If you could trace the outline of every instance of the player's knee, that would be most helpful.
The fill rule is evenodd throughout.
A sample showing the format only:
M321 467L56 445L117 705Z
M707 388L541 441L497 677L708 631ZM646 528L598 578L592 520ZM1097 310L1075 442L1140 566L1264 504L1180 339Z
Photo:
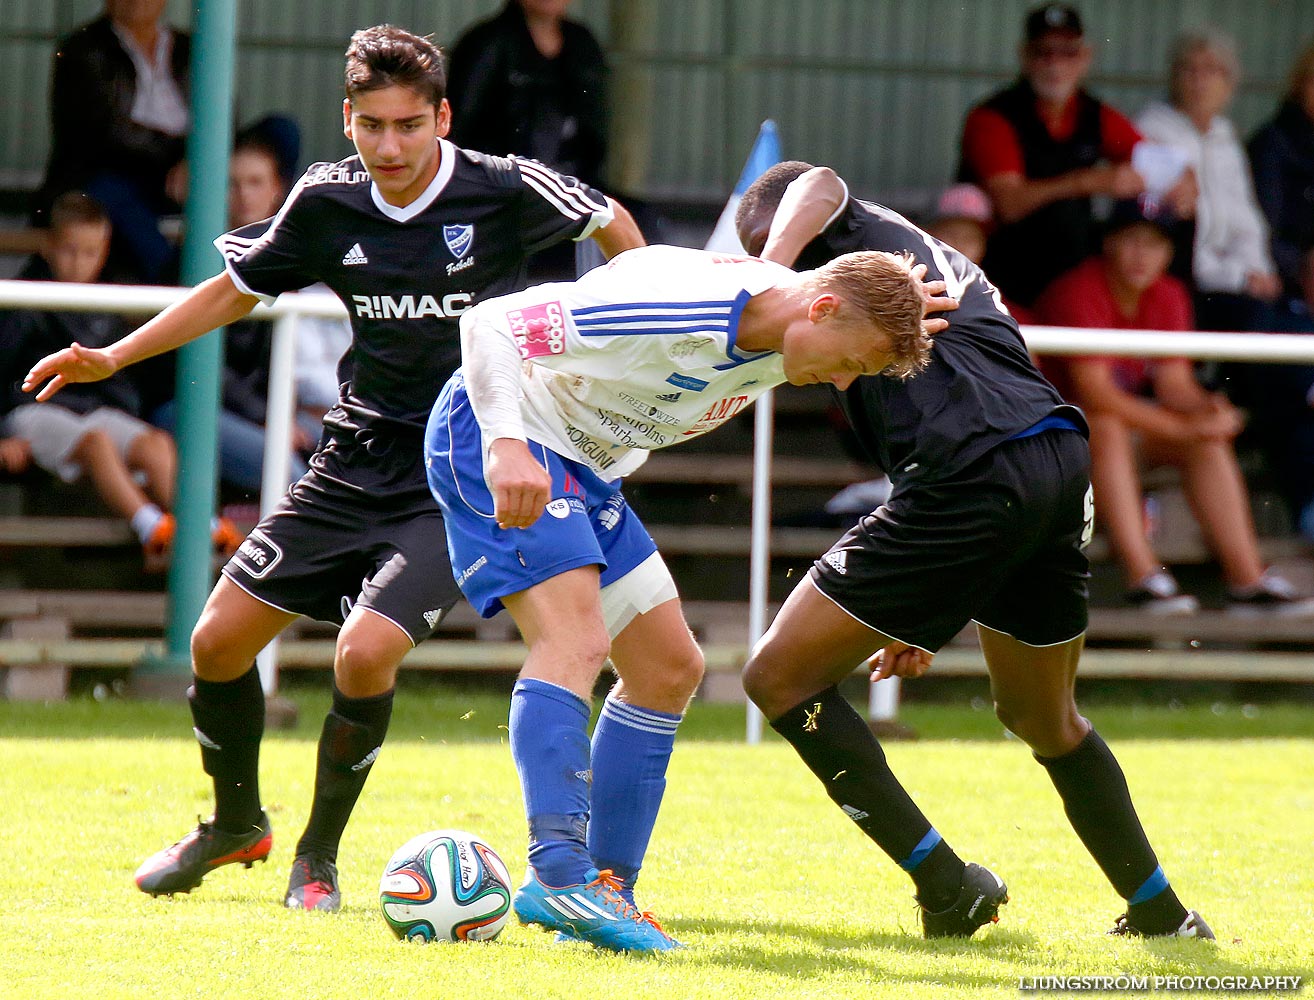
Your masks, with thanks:
M193 668L197 676L207 680L220 681L231 680L243 674L251 665L250 658L237 652L222 621L212 613L205 611L191 633L190 646Z
M335 672L340 676L360 678L371 676L391 676L396 670L405 652L396 643L380 641L372 636L344 630L338 640L335 661Z
M668 658L663 662L655 680L662 690L659 693L667 703L672 703L678 701L686 703L693 696L702 680L705 670L705 661L701 650L695 645L691 643L688 649Z
M1001 723L1035 752L1045 757L1059 756L1076 746L1084 736L1086 725L1075 705L1069 700L1066 704L1050 706L1031 702L1021 705L1000 701L995 701L995 714Z
M748 697L770 718L772 708L780 698L780 675L770 644L760 643L750 656L741 673L741 681Z

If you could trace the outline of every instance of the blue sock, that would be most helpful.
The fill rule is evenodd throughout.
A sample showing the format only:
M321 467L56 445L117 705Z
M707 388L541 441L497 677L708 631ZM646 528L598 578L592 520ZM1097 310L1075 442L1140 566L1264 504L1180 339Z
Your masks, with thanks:
M564 687L534 679L522 679L515 684L511 701L509 727L512 756L520 778L529 826L529 862L542 882L555 888L583 883L592 864L585 843L589 809L589 747L588 734L589 706L584 700Z
M592 811L588 831L588 849L598 869L610 868L624 882L624 895L633 904L633 889L647 849L666 786L665 775L681 716L636 706L608 697L604 702L592 741Z

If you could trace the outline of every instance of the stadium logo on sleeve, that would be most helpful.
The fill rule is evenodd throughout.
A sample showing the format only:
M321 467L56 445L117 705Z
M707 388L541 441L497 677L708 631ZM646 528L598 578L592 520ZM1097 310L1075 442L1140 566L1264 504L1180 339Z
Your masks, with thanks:
M444 225L442 229L444 240L449 250L458 260L465 257L469 252L473 244L474 224L464 224L462 225Z

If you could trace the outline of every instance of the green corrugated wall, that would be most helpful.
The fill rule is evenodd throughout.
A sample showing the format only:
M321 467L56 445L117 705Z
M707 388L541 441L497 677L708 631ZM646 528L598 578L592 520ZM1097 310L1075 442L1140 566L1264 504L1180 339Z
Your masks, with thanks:
M576 0L574 14L591 25L610 53L614 83L615 180L633 193L660 199L698 201L719 199L733 183L760 120L772 116L779 124L786 155L834 164L864 194L905 202L942 184L953 172L962 117L969 104L1013 77L1021 20L1030 5L1022 0ZM272 110L295 114L303 124L306 159L337 159L350 151L340 131L341 55L352 29L387 20L450 42L464 25L499 8L498 0L239 0L238 118L244 122ZM1087 0L1079 4L1097 53L1091 88L1132 114L1163 89L1165 52L1178 29L1210 22L1236 35L1246 73L1233 115L1244 133L1271 113L1288 67L1300 47L1314 40L1314 0ZM98 0L0 0L0 84L8 100L0 104L0 188L30 187L40 175L47 150L47 88L53 39L100 11ZM171 0L168 14L177 25L190 23L190 3Z

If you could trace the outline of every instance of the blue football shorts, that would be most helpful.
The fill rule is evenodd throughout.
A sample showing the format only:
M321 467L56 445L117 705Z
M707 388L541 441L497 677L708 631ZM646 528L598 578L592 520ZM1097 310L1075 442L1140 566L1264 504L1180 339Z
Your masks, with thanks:
M481 432L468 399L463 378L459 372L443 387L428 421L425 438L425 464L429 485L444 514L448 550L458 586L482 617L491 617L503 608L501 597L519 592L569 570L588 565L600 565L602 587L628 574L657 551L652 539L619 490L619 481L606 482L588 467L564 457L538 442L530 441L529 448L552 477L551 498L538 520L526 529L501 529L494 520L494 502L485 480Z

